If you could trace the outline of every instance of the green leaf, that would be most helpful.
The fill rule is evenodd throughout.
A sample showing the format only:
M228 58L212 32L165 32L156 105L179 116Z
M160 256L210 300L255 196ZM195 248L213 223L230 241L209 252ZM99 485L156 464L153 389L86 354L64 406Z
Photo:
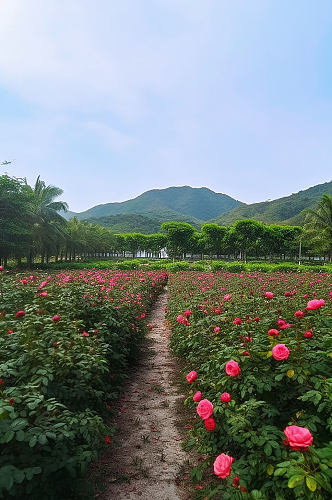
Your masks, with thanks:
M25 435L24 431L22 430L20 430L16 432L16 440L19 441L24 441Z
M307 476L306 479L306 484L309 490L313 492L315 491L317 487L317 483L313 476Z
M274 466L272 464L268 464L266 470L267 474L271 476L273 474L274 470Z
M266 455L266 456L270 456L272 453L272 448L270 444L268 442L264 447L264 451Z
M48 441L46 436L44 435L46 434L41 434L40 436L39 434L38 440L41 445L43 445L47 443Z
M288 481L288 487L291 488L295 488L299 483L303 481L304 476L302 475L293 475Z
M27 425L27 421L25 419L19 418L15 420L11 423L11 426L12 430L17 431L22 429Z
M274 471L274 476L276 477L283 476L287 471L287 469L285 468L279 468Z
M37 442L37 436L33 435L35 436L32 436L29 442L29 447L31 447L31 448L35 446Z
M8 430L3 436L1 439L1 442L4 443L9 443L13 438L15 434L14 431L10 430Z

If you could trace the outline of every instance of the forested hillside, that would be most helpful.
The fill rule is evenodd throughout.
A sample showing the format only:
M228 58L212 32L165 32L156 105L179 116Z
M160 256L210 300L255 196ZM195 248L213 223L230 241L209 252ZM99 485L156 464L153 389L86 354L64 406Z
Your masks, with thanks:
M193 188L189 186L182 187L171 187L164 189L156 189L148 191L133 199L121 202L98 205L76 215L80 220L119 214L143 214L155 212L163 220L174 220L174 211L178 217L181 214L205 221L218 216L222 213L231 210L242 203L225 194L217 193L205 187L199 188ZM191 222L190 219L186 218L186 221Z
M289 196L270 201L261 202L247 205L243 204L230 211L219 216L213 220L222 225L232 225L236 220L243 219L253 219L267 223L279 223L300 225L303 224L305 216L303 211L309 208L313 208L317 203L323 194L332 194L332 181L311 187L303 191L300 191Z

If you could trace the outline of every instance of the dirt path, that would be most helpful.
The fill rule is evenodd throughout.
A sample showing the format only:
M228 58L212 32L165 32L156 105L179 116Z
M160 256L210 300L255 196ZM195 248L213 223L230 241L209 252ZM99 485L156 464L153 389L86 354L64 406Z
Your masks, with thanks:
M182 449L180 436L175 424L176 416L176 407L183 396L179 395L174 382L177 370L176 360L172 357L168 349L169 331L164 324L164 308L167 302L167 290L165 290L158 299L148 319L153 328L142 346L142 357L126 386L117 418L117 432L115 442L110 446L110 450L99 465L102 469L106 488L104 492L95 496L100 500L142 499L157 500L181 500L187 497L180 488L178 479L183 479L183 465L188 456Z

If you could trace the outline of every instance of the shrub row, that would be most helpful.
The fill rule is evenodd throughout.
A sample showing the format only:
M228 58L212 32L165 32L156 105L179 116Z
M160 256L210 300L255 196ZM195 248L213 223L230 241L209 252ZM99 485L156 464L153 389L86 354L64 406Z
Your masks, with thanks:
M164 272L122 271L93 271L65 272L52 275L40 274L22 275L2 272L0 276L0 462L0 498L31 499L84 498L87 493L85 477L88 466L112 440L115 426L109 425L113 401L118 397L128 363L135 358L138 345L146 329L146 314L168 278Z
M174 353L187 361L187 377L189 393L186 403L192 409L195 423L186 447L196 446L205 459L192 471L192 478L199 482L206 477L209 485L199 490L196 497L201 498L284 500L297 498L329 500L332 496L332 306L332 279L328 273L239 273L224 272L207 273L190 271L171 275L169 281L170 297L167 308L167 317L172 328L171 345Z

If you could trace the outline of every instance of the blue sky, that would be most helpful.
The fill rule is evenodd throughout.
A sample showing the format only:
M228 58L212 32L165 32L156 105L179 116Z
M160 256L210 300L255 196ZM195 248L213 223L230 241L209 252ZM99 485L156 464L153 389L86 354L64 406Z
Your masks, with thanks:
M281 0L1 0L0 8L0 161L15 159L15 163L5 168L9 175L27 178L31 184L40 173L42 179L63 189L63 197L73 211L81 211L96 204L129 199L149 189L178 185L205 186L248 203L281 197L332 179L332 2L328 0L307 1Z

